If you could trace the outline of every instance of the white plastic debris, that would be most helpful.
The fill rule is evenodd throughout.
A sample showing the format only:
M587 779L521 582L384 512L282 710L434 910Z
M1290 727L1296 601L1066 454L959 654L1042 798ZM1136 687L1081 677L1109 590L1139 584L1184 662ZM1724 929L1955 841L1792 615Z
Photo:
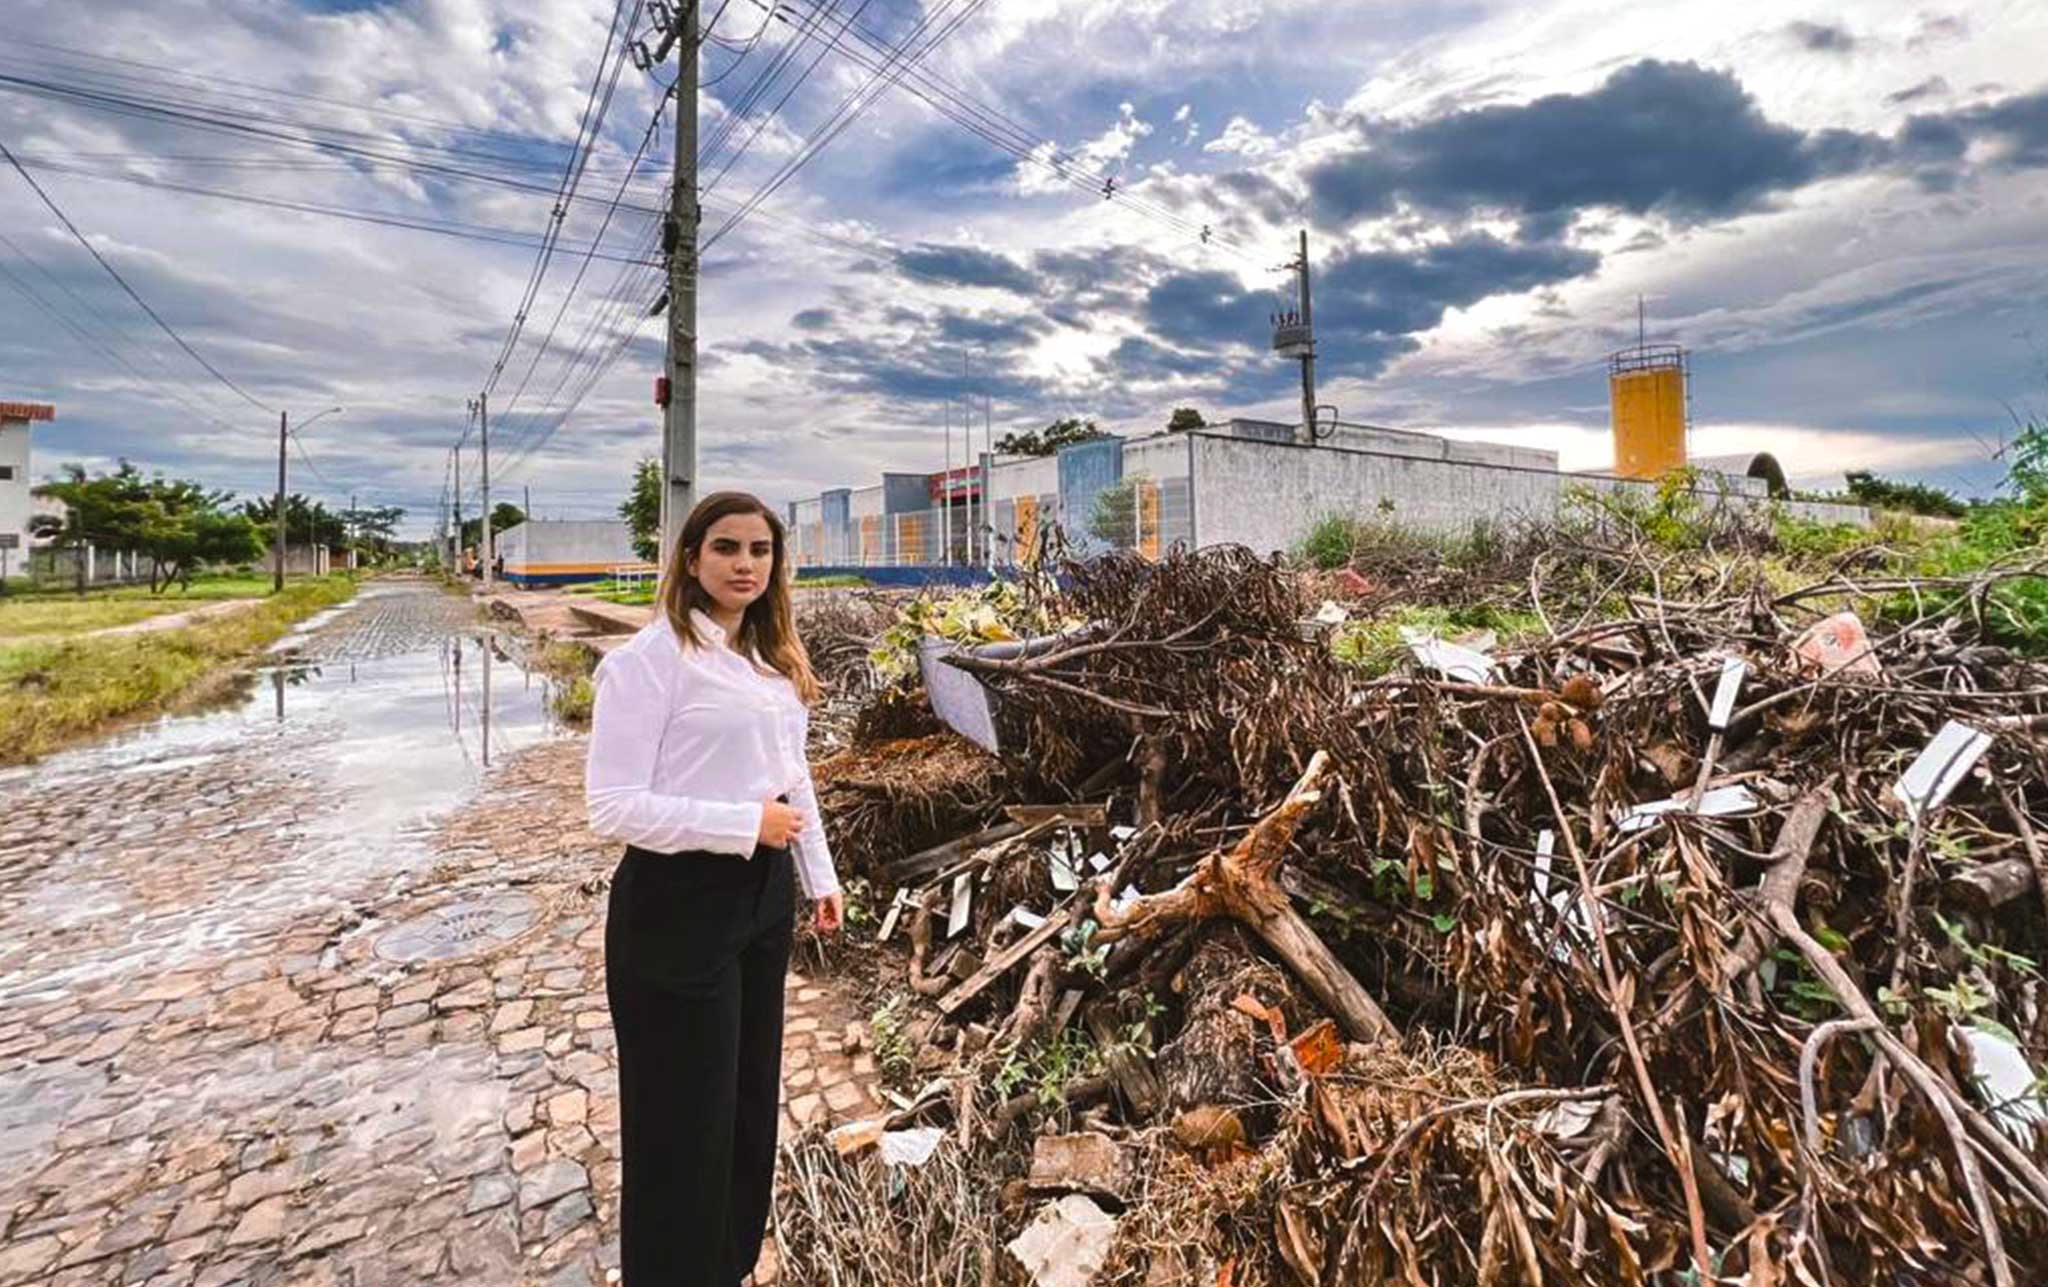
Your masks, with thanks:
M1046 918L1026 907L1020 905L1013 908L1009 916L1011 922L1028 931L1042 927L1046 922Z
M1413 627L1401 627L1401 636L1418 662L1456 681L1477 684L1498 682L1499 673L1494 661L1483 652L1445 641Z
M1109 833L1113 839L1121 843L1129 840L1137 834L1137 829L1131 826L1123 825L1117 825L1110 828Z
M1030 1225L1006 1246L1012 1255L1022 1264L1038 1287L1087 1287L1106 1260L1117 1222L1085 1195L1073 1194L1041 1208Z
M1733 816L1757 811L1759 800L1746 786L1736 784L1708 790L1702 797L1697 811L1700 816L1712 817ZM1675 797L1616 812L1615 820L1618 830L1626 835L1648 829L1662 821L1665 815L1690 811L1690 799L1685 797Z
M1062 892L1072 892L1078 889L1079 882L1071 861L1065 853L1055 850L1049 857L1051 882L1055 890Z
M968 924L972 898L972 873L960 873L953 882L946 938L956 937Z
M943 1127L922 1127L883 1133L880 1139L881 1157L892 1166L920 1167L928 1162L945 1133Z
M2006 1037L1974 1026L1960 1030L1970 1049L1974 1070L1973 1079L1999 1126L2021 1143L2029 1143L2035 1125L2048 1120L2048 1102L2039 1091L2040 1079L2021 1050Z
M1350 613L1341 605L1332 600L1325 599L1313 619L1318 624L1328 626L1342 625L1350 619Z
M1111 903L1112 909L1120 913L1141 897L1141 892L1133 885L1127 884L1124 889L1114 896Z
M1731 657L1724 661L1709 714L1708 721L1710 728L1716 731L1725 731L1733 712L1735 702L1747 670L1747 665L1742 659Z
M1583 906L1579 905L1574 891L1561 880L1557 893L1550 893L1556 836L1552 830L1544 829L1538 833L1537 854L1532 879L1533 891L1530 901L1539 905L1547 901L1561 921L1574 925L1589 938L1592 934L1592 926ZM1553 958L1561 962L1569 961L1572 949L1561 935L1559 940L1552 948Z
M1989 747L1993 739L1990 734L1955 721L1948 721L1893 787L1893 793L1907 808L1909 816L1919 818L1939 807Z
M1111 864L1110 860L1107 855L1099 852L1091 855L1087 860L1091 868L1097 873L1107 870Z
M1571 1139L1583 1133L1599 1117L1600 1101L1587 1099L1563 1101L1552 1106L1538 1119L1537 1128L1560 1139Z

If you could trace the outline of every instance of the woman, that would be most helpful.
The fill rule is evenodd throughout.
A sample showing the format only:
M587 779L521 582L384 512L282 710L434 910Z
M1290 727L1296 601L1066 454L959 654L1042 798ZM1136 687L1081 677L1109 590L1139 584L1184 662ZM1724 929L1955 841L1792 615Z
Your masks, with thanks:
M628 845L612 881L606 931L607 996L617 1039L622 1147L622 1266L624 1287L735 1287L756 1263L769 1214L778 1120L784 980L793 931L794 883L800 881L819 932L837 931L844 912L805 756L808 710L819 689L793 625L783 529L773 512L752 496L725 491L707 497L691 512L666 570L656 619L599 665L586 775L588 817L593 831Z

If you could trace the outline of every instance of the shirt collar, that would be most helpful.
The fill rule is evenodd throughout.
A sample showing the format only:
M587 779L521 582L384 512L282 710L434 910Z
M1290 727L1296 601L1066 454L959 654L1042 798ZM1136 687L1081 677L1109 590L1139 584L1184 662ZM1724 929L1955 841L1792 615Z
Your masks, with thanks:
M720 626L702 610L693 608L690 613L690 623L699 636L715 646L725 646L727 639L724 629Z

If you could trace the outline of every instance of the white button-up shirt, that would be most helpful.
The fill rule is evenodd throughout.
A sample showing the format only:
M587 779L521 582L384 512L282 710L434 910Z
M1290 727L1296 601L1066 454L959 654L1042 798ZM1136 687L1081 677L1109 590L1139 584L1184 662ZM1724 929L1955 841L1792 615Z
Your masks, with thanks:
M598 835L662 854L700 849L748 860L756 849L764 801L785 795L808 821L792 846L804 896L817 899L839 890L805 752L809 714L789 680L728 648L724 631L700 610L690 617L703 647L686 647L662 614L603 660L595 671L596 695L586 769L588 824Z

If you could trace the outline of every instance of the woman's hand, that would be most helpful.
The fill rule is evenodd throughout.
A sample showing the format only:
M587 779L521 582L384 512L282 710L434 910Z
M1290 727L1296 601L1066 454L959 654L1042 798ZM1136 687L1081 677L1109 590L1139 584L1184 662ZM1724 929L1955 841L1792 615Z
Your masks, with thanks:
M836 892L814 901L814 928L821 933L834 933L841 927L843 920L843 892Z
M803 830L807 821L799 809L775 799L763 801L763 808L758 834L759 844L771 848L786 848Z

